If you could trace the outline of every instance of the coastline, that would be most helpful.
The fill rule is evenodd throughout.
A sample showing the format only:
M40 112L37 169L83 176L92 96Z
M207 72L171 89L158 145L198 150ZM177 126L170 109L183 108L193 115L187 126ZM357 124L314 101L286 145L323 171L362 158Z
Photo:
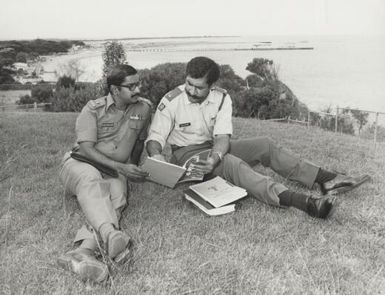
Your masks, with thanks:
M270 37L262 37L228 37L192 38L146 39L122 41L127 53L128 62L138 69L150 68L158 64L169 62L187 62L191 57L204 54L222 64L228 64L234 69L235 73L244 78L250 73L245 70L247 64L255 57L261 57L271 59L279 68L280 80L290 87L297 97L313 110L320 110L329 106L348 107L385 112L385 86L383 82L385 78L385 45L381 38L351 38L347 36L320 39L302 36ZM86 42L91 48L85 48L73 53L57 56L48 56L47 61L43 63L45 70L52 71L60 64L64 64L73 58L79 60L86 72L80 79L91 82L97 80L101 77L103 41ZM270 50L283 45L290 46L294 43L299 48L313 47L313 50ZM242 48L251 48L256 44L262 44L261 50L242 50ZM48 76L43 78L48 81L52 79ZM272 48L264 50L268 46Z

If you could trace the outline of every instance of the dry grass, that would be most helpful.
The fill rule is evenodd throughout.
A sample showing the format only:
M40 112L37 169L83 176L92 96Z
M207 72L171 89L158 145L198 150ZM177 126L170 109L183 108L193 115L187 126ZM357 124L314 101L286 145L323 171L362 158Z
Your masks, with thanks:
M336 214L326 221L314 219L295 209L284 210L267 206L252 199L242 200L240 209L233 214L213 218L207 217L182 199L183 185L173 191L155 184L133 185L129 207L125 212L123 227L135 240L133 259L114 277L115 288L108 286L90 286L80 281L73 275L58 268L55 261L58 256L70 248L73 237L82 223L81 213L74 199L66 198L66 211L63 205L63 188L57 177L61 157L73 144L75 114L21 113L0 115L0 222L0 237L7 231L7 243L0 241L0 294L251 294L385 294L385 221L383 211L385 207L384 190L384 147L380 146L375 156L370 142L356 138L292 125L240 119L235 120L236 137L242 138L251 136L268 135L283 146L329 169L336 169L350 174L367 173L373 175L373 181L347 195L340 196ZM278 181L282 181L292 188L306 190L275 175L268 169L257 167L259 171L272 175Z

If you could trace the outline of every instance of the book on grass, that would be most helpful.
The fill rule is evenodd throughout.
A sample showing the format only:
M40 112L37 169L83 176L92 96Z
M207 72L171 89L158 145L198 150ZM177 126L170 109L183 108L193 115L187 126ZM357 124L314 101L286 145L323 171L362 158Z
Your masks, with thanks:
M211 216L224 215L222 214L230 213L235 211L235 204L230 204L217 208L216 208L212 205L206 201L193 191L190 189L184 191L184 193L185 199L189 201L199 209L205 213Z
M234 185L228 182L219 176L212 179L198 184L192 185L189 188L189 190L185 191L185 198L207 214L212 215L218 215L227 213L235 211L235 206L234 202L248 195L247 194L246 190L240 187Z
M207 160L212 150L206 150L192 156L181 166L166 162L155 159L151 157L147 157L141 168L149 174L148 179L152 181L169 187L174 188L177 183L192 181L203 181L204 174L192 172L190 165L197 162L201 160Z
M228 182L222 178L218 176L210 180L200 183L192 185L189 188L197 194L216 208L226 205L246 196L247 194L246 190L240 187L234 185Z

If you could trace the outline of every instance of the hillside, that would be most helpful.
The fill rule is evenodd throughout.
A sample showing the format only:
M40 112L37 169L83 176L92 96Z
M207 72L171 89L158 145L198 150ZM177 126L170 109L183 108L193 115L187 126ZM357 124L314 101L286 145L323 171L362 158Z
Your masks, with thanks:
M152 183L133 184L129 205L123 219L123 227L135 240L133 259L116 275L112 286L87 286L73 275L58 268L55 262L57 257L71 248L72 239L82 223L81 213L74 199L65 195L58 178L61 157L73 144L76 113L1 113L0 118L0 294L7 294L209 294L380 294L385 286L385 221L383 210L385 203L383 196L385 185L384 146L378 147L376 156L371 142L345 135L339 135L312 128L246 119L235 119L235 139L256 136L268 136L290 150L327 168L351 174L368 173L374 180L349 194L339 196L336 213L329 220L316 220L295 209L286 210L269 207L250 198L242 200L240 210L226 216L211 218L205 216L182 199L182 191L187 185L180 186L174 191ZM276 180L302 191L308 190L274 175ZM267 174L275 175L269 170L257 165L257 170Z

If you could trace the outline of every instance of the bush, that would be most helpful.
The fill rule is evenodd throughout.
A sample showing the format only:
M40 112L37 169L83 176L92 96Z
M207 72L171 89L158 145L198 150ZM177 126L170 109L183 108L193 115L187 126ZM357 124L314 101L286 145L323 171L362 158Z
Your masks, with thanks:
M141 95L146 98L150 99L156 106L162 97L168 92L180 85L184 83L185 79L185 71L186 63L164 63L156 66L150 69L141 70L139 73L141 77Z
M259 77L258 75L254 74L253 74L246 77L247 83L249 87L261 87L265 86L264 80Z
M32 87L31 94L32 98L38 103L48 103L53 95L53 88L51 85L43 84L39 84Z
M22 105L23 104L33 104L35 101L31 96L27 94L27 95L20 96L20 98L17 102L16 100L16 104Z
M56 84L56 90L59 90L61 88L66 88L75 87L75 79L70 76L67 76L66 75L59 77L59 78Z
M278 98L278 94L273 88L267 87L262 88L254 88L246 89L240 92L233 99L234 116L247 117L245 118L252 117L264 118L266 119L272 117L267 113L270 111L268 107L270 103Z
M255 58L247 65L246 69L252 73L256 74L258 76L263 80L278 80L278 68L274 66L273 60L271 60L263 58Z
M52 105L52 110L58 112L80 112L81 110L88 101L103 96L103 93L100 92L100 88L95 84L90 84L78 89L74 87L70 87L66 88L63 87L57 90L53 95L51 99Z
M237 93L241 91L246 85L245 81L242 78L235 74L234 70L228 65L221 65L220 68L220 77L216 84L220 87L226 89L230 94L232 96Z

